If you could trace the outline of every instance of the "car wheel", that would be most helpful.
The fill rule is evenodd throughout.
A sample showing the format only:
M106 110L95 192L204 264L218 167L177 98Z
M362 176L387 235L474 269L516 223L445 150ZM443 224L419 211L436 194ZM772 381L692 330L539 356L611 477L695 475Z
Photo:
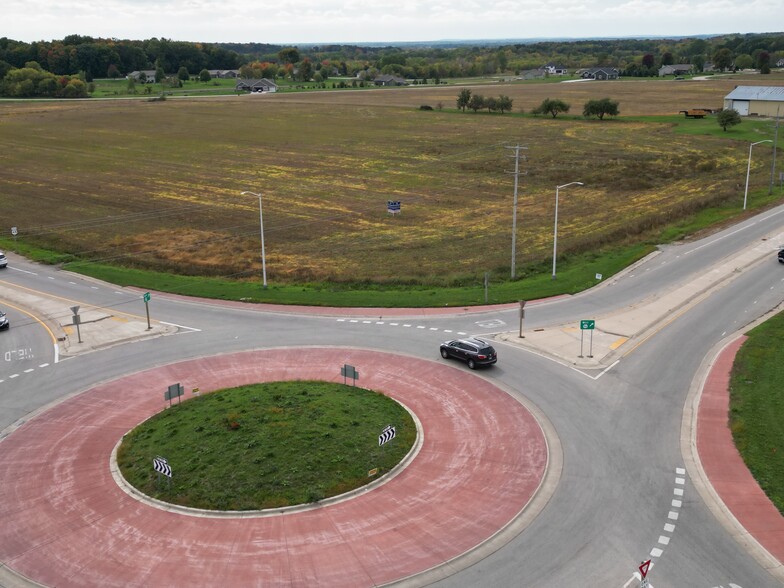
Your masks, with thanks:
M477 367L475 362L473 359L469 359L467 363L468 367L473 370L474 369Z
M441 354L442 358L447 359L449 356L448 351L445 349L441 349Z

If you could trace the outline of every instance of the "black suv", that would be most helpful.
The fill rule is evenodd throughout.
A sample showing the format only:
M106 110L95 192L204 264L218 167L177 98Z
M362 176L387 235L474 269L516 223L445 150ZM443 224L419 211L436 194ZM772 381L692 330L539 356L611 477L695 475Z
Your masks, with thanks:
M778 260L780 263L784 263L784 248L781 248L778 253Z
M448 341L441 344L440 349L441 356L446 359L450 357L454 357L466 361L469 368L474 369L481 365L491 365L497 363L497 355L495 349L487 342L478 338L470 337L471 338Z

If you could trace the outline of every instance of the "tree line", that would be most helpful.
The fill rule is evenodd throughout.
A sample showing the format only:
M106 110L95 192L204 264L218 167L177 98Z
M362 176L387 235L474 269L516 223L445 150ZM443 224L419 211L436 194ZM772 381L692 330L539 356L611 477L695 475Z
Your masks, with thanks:
M460 91L456 100L456 107L462 111L471 110L475 113L486 108L490 112L500 111L501 114L512 110L513 100L506 96L502 95L497 98L491 97L485 97L466 88ZM590 100L585 103L582 116L589 117L595 116L601 120L606 116L616 116L620 114L619 103L607 98L596 100ZM561 100L546 98L540 105L530 111L533 115L549 115L555 118L561 113L569 112L571 105Z
M661 65L691 63L699 70L709 60L718 69L757 67L763 74L784 55L784 33L717 36L708 38L591 40L504 44L445 44L433 46L404 45L398 46L309 45L300 47L253 43L194 43L167 39L123 40L70 35L61 40L25 42L0 37L0 81L13 69L27 69L27 63L38 63L43 71L59 76L79 77L88 84L95 78L125 77L132 71L160 69L169 76L183 69L195 75L206 70L237 69L243 77L287 78L302 81L323 81L336 77L371 80L380 74L393 74L407 79L440 81L444 79L491 75L517 75L526 70L539 68L547 63L555 63L573 70L590 67L614 67L626 76L654 76Z

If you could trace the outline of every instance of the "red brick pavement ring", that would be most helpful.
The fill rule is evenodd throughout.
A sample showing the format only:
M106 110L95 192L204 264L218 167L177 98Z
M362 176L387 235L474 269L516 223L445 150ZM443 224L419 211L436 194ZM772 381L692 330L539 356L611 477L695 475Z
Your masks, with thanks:
M0 563L23 576L49 586L367 586L384 584L432 569L486 543L507 525L514 527L544 479L548 458L547 443L537 419L517 400L483 378L447 364L378 352L343 348L300 348L252 351L188 361L144 371L93 388L59 404L28 422L0 442L3 461L0 477ZM357 367L363 386L381 391L405 404L419 417L423 428L423 447L408 466L386 483L350 499L315 509L269 517L241 518L205 518L164 511L131 498L113 481L109 465L111 451L123 434L163 407L164 386L179 381L189 390L197 386L203 391L261 381L308 379L342 380L338 370L345 362Z

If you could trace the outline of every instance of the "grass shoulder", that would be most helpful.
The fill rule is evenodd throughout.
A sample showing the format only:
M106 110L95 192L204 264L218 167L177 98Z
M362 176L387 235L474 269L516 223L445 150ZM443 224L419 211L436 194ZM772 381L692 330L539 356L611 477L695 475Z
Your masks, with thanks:
M260 510L314 502L361 487L394 468L408 453L416 441L416 426L410 414L398 403L382 394L356 387L317 381L295 381L257 384L216 391L172 406L146 421L125 436L118 452L118 464L126 481L149 496L183 506L213 510ZM151 462L156 455L166 458L173 471L171 486L158 483ZM381 447L377 437L388 424L396 427L396 437ZM369 471L376 468L379 473L369 477Z

